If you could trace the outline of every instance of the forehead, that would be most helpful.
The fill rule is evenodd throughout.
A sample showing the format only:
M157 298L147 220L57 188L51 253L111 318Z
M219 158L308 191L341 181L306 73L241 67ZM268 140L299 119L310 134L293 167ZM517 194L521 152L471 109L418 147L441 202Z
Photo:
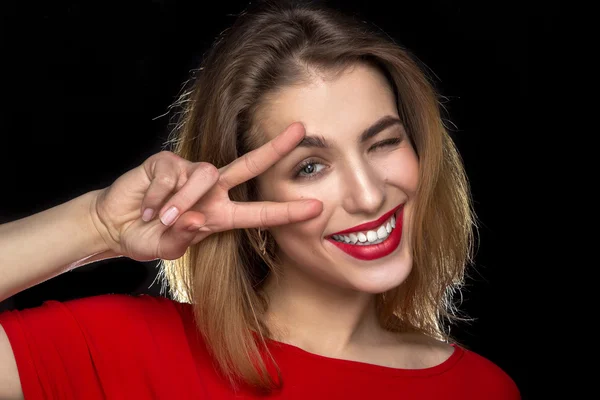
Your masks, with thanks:
M284 88L268 96L259 114L258 123L267 140L271 139L281 132L292 123L299 121L303 123L307 132L335 139L336 135L358 134L385 115L397 115L396 101L392 89L384 76L375 68L364 65L355 65L332 77L326 77L313 74L306 83Z

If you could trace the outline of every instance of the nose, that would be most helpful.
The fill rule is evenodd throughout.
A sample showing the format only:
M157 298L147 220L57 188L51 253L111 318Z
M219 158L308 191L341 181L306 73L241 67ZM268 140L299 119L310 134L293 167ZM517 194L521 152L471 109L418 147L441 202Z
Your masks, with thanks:
M343 180L343 206L346 211L351 214L357 214L374 215L379 212L385 203L386 198L385 191L385 179L377 173L377 171L365 161L363 161L345 170Z

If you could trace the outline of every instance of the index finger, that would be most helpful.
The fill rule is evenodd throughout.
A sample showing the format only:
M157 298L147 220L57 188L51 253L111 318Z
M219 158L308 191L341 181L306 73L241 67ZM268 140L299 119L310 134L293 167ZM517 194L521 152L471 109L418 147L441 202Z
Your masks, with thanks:
M260 147L245 154L219 170L221 174L219 180L220 186L228 190L263 173L284 156L296 147L299 142L304 138L305 133L304 126L300 123L293 123L280 134Z

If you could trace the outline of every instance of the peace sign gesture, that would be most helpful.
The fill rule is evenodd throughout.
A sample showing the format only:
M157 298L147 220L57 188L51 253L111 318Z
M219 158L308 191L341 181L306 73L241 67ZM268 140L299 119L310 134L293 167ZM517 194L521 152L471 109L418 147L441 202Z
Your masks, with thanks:
M262 146L248 153L219 169L209 163L188 161L170 152L162 152L151 156L144 163L120 176L111 186L99 192L92 208L92 219L108 247L117 254L141 261L157 259L175 259L181 256L190 245L197 243L213 233L232 229L274 226L303 221L318 216L322 210L322 202L315 200L303 200L287 202L232 202L228 193L230 189L263 173L295 147L305 135L303 124L294 123L283 132Z

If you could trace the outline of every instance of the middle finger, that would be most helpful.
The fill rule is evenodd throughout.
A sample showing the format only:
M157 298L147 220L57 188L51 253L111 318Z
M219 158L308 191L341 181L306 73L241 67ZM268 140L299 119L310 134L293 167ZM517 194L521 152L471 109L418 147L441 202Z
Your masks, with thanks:
M267 170L295 147L305 135L305 131L302 123L294 123L281 133L274 138L258 148L245 154L219 170L220 174L219 183L225 190L229 190L234 187L259 175Z

